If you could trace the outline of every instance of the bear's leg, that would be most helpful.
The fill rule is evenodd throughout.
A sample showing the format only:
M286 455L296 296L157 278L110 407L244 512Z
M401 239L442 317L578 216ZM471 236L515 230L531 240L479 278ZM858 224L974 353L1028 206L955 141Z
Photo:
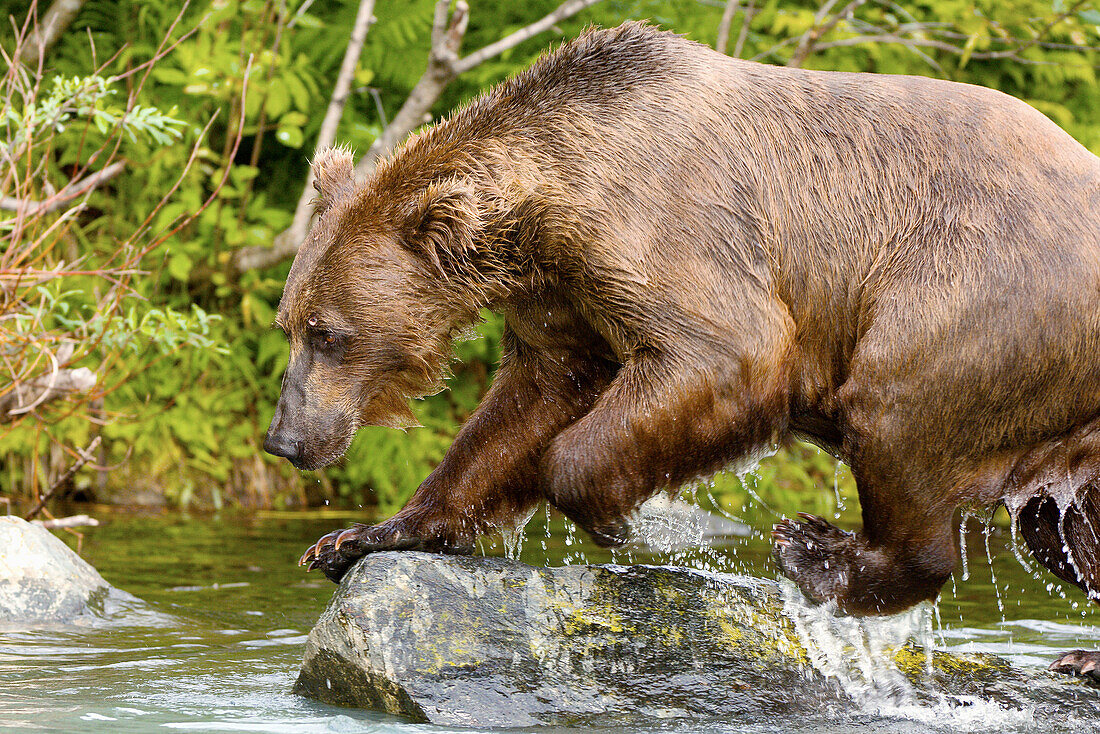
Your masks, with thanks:
M864 529L858 533L843 531L817 517L800 513L801 521L785 519L773 530L774 556L782 572L796 584L806 596L818 603L833 601L842 612L858 615L886 615L900 612L922 601L934 599L954 568L956 561L952 516L949 510L921 513L920 518L907 513L905 518L874 514L875 503L861 485L860 496L864 511Z
M1100 603L1100 483L1093 481L1080 488L1049 488L1028 500L1016 513L1016 520L1021 534L1036 558L1058 577L1081 588L1093 602ZM1063 655L1050 666L1051 670L1084 676L1100 684L1100 651L1074 650Z
M416 549L458 553L469 552L477 536L491 528L505 526L526 514L539 499L536 474L539 457L552 437L587 411L614 375L617 365L602 360L576 356L574 352L541 353L519 348L509 330L505 330L505 359L485 398L462 429L438 466L424 481L404 508L390 519L376 526L359 525L327 534L305 552L299 563L322 570L332 581L338 581L355 561L367 553L381 550Z
M704 476L777 442L786 428L788 379L782 366L783 349L758 350L773 361L698 359L682 365L648 352L629 359L589 413L554 438L542 460L540 472L541 489L547 500L588 532L603 547L624 544L629 534L629 514L647 499L662 489L672 489L694 478Z
M1069 488L1036 494L1016 511L1016 520L1021 534L1035 557L1058 577L1081 588L1093 602L1100 602L1100 483L1094 481L1081 488Z

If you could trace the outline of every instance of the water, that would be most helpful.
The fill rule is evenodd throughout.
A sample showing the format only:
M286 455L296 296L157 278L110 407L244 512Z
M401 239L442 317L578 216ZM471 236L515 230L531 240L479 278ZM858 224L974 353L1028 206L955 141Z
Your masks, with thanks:
M290 694L307 633L336 587L315 574L306 574L294 565L300 552L320 535L362 515L275 514L190 518L177 515L129 515L99 512L103 526L85 531L82 554L112 583L148 601L159 614L134 620L139 626L0 630L0 730L127 732L178 730L197 732L348 732L444 734L447 728L408 724L379 714L330 707ZM1033 579L1015 558L1007 529L989 535L990 566L981 527L970 522L969 580L947 583L939 607L915 611L914 634L942 649L991 652L1027 668L1041 668L1066 648L1100 648L1100 615L1073 589L1064 589L1047 573ZM653 730L675 734L745 732L1011 731L1050 732L1050 725L1031 720L1027 711L1011 711L977 700L943 709L895 701L883 694L859 716L834 714L824 707L820 716L765 723L657 726ZM727 547L706 549L672 547L657 556L637 549L617 552L615 561L669 563L774 577L766 537L771 517L749 518L754 537L730 539ZM526 531L526 542L509 546L528 563L610 562L613 554L590 545L583 532L567 530L555 516L547 535L545 514L539 511ZM878 639L871 639L855 666L875 668ZM873 688L891 679L873 671L863 678ZM504 545L486 542L484 552L502 556ZM1081 731L1095 730L1094 722L1082 724Z

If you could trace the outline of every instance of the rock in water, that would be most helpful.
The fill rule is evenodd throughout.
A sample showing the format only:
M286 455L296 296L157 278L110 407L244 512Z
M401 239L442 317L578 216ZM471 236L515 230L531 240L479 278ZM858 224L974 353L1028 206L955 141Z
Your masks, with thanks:
M110 586L97 571L46 529L13 516L0 516L0 625L22 627L29 624L86 622L103 618L121 608L129 608L142 603L134 597Z
M496 726L638 724L670 719L764 721L775 716L857 708L838 683L814 672L791 622L783 614L778 588L772 581L664 567L581 566L536 568L511 560L392 552L368 555L350 571L308 639L303 667L294 691L328 703L372 709L443 725ZM998 705L1031 706L1052 716L1100 717L1100 698L1096 692L1038 674L1038 684L995 657L936 654L933 678L926 678L923 653L910 647L897 652L898 670L923 686L911 692L916 700L943 702L944 692L994 699Z
M372 554L348 573L334 599L310 635L296 691L329 703L384 710L417 720L454 725L515 726L677 718L701 718L735 712L747 716L765 711L757 689L766 684L770 706L790 708L837 695L819 681L805 681L793 661L805 662L791 626L785 622L773 584L746 578L721 577L675 569L607 566L539 568L503 559L450 557L405 552Z

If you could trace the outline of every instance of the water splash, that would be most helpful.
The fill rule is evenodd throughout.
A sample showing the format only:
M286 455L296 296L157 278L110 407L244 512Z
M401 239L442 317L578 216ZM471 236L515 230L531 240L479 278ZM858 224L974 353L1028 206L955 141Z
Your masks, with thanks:
M1038 571L1031 566L1023 556L1020 550L1018 534L1018 514L1009 512L1010 524L1011 548L1016 559L1023 569L1034 578L1038 579Z
M513 524L502 526L500 530L504 554L506 558L513 560L519 560L526 537L525 529L539 507L533 506L526 514L515 519Z
M963 568L961 579L964 581L968 581L970 577L968 561L966 536L968 519L972 516L969 511L963 511L960 523L959 534L959 551Z
M631 523L634 532L633 539L645 545L652 551L665 554L683 550L707 547L713 538L748 537L753 529L738 520L712 514L682 499L662 493L643 503L635 513Z
M998 583L994 566L993 555L990 548L990 535L994 528L991 516L987 521L983 530L985 551L992 583L995 593L998 609L1001 614L1002 625L1005 621L1005 606L1000 587Z
M562 565L583 565L589 562L584 549L584 541L578 534L578 529L576 524L571 520L566 517L564 521L565 531L564 544L566 550L561 562Z
M842 463L838 460L835 466L833 487L835 498L834 520L839 520L843 512L847 509L841 494L839 486L839 476L841 471Z
M1035 711L1026 707L1011 707L976 696L945 695L932 689L933 661L931 654L925 654L924 680L915 685L896 665L893 654L909 642L930 653L933 649L938 610L930 603L924 603L899 615L861 618L837 615L835 603L811 606L794 584L784 579L780 584L784 614L792 621L813 668L838 686L863 712L879 717L908 720L939 730L975 732L1025 729L1031 732L1036 723Z
M917 696L910 682L893 661L893 652L915 636L930 642L932 634L932 612L930 604L923 604L901 614L889 617L856 617L838 614L835 603L811 606L792 582L782 579L781 586L784 613L793 623L813 667L828 679L834 680L853 701L865 706L875 706L887 702L898 704L917 702Z

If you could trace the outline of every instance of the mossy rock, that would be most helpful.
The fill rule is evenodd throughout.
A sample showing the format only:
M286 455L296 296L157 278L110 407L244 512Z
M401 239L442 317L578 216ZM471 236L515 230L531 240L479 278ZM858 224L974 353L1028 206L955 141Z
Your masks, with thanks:
M542 725L647 725L666 720L766 722L776 717L857 709L860 704L837 681L821 675L812 666L773 581L669 567L575 566L539 569L512 560L393 552L370 555L350 570L310 636L295 692L332 704L373 709L421 721L454 726L511 727ZM917 701L947 695L974 695L993 689L999 699L1100 716L1100 693L1043 675L1044 698L1029 695L1035 681L993 656L933 655L933 676L928 676L923 650L909 646L895 651L896 667L912 684L911 694Z

